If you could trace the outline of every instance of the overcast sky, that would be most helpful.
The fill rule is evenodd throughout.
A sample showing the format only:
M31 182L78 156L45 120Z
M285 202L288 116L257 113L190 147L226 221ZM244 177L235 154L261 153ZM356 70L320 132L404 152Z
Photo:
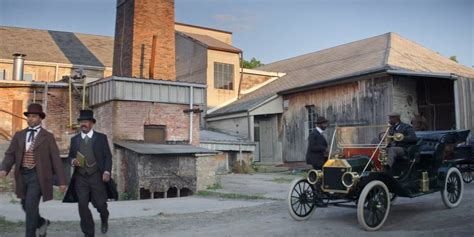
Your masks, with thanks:
M233 32L234 46L243 49L245 59L255 57L264 63L268 63L291 57L390 32L396 32L405 37L446 56L456 55L461 64L468 66L474 66L474 0L237 0L175 0L176 21L191 24L221 29ZM113 36L114 28L116 0L0 0L0 25L86 33Z

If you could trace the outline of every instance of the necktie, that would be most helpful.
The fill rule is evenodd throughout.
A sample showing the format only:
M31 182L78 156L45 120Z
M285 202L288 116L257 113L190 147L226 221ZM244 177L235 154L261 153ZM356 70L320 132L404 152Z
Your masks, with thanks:
M85 145L86 144L87 144L90 138L86 135L84 138Z
M30 128L26 131L31 133L29 133L28 142L31 142L33 140L35 132L37 132L37 131L36 129L32 129Z

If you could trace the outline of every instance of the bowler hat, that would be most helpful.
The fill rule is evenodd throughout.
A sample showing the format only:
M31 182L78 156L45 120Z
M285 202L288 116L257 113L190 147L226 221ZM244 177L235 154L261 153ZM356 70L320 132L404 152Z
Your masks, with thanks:
M392 117L399 117L402 115L398 112L395 112L393 111L387 114L389 115L387 116Z
M316 124L320 124L329 122L325 117L321 116L317 118L316 123Z
M26 112L23 113L25 114L23 115L28 116L28 114L38 114L43 120L46 116L46 114L44 113L41 105L36 103L33 103L29 105Z
M78 119L76 120L80 121L85 120L89 120L93 122L94 124L96 121L96 120L93 116L93 111L91 110L80 110L80 115Z

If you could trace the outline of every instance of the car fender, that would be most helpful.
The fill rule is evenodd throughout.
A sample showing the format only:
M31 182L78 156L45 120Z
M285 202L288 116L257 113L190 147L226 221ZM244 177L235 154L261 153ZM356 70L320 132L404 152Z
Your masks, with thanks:
M393 176L385 172L364 172L361 176L360 182L359 183L359 187L361 187L361 190L369 183L374 180L378 180L382 182L386 185L390 192L398 195L399 196L405 196L409 195L405 189L401 187L399 183L393 178Z

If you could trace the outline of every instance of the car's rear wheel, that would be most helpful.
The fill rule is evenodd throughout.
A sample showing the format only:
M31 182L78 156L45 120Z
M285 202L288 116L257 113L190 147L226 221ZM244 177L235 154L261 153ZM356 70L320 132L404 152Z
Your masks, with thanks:
M383 225L387 218L389 212L390 206L390 194L387 187L382 181L374 180L367 184L362 191L359 197L357 207L357 211L358 221L362 228L369 231L374 231L379 229Z
M311 217L314 212L315 208L314 195L314 188L305 178L301 177L293 180L291 184L290 183L290 188L288 194L288 206L289 212L292 218L299 221L305 220Z
M464 185L460 171L455 167L451 167L448 171L446 176L443 190L441 192L441 196L444 203L448 208L453 208L457 207L460 203L461 202L464 189Z

